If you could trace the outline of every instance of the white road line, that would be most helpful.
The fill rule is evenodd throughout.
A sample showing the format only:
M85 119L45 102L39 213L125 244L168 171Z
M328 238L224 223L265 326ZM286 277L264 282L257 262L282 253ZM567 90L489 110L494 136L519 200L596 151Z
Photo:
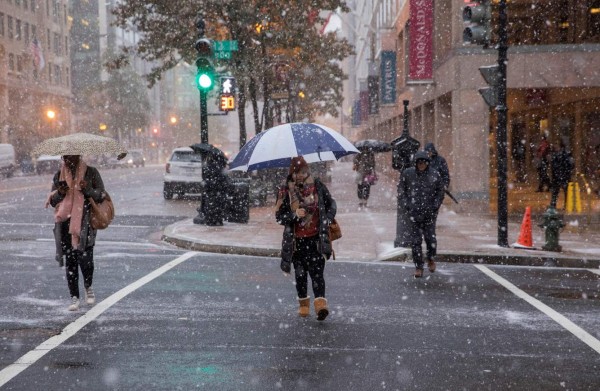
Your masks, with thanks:
M600 275L600 270L596 269L586 269L593 273Z
M548 316L589 346L598 353L600 353L600 341L568 319L564 316L538 300L529 295L508 281L492 271L488 267L481 265L473 265L477 268L514 294L518 297L524 300Z
M112 306L128 295L154 279L199 253L195 252L188 252L173 260L118 291L93 307L83 315L65 327L61 333L48 339L10 365L0 371L0 388L13 378L33 364L42 357L74 335L82 328L102 314Z

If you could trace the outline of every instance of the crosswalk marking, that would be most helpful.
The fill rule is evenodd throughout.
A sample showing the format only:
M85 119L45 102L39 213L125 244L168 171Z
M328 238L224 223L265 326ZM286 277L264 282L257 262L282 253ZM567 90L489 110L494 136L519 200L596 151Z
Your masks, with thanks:
M589 346L598 353L600 353L600 341L561 314L551 308L545 304L529 295L485 266L481 265L475 265L475 267L507 289L518 297L524 300L548 316Z

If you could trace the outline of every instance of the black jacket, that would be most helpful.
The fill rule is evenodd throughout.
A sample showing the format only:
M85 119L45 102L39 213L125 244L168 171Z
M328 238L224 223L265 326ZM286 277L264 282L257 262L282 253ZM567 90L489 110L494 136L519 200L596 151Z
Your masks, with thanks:
M570 180L572 176L572 172L574 168L574 163L572 155L564 147L557 152L552 155L551 161L552 179L552 183L556 186L563 186L567 185Z
M439 155L433 143L427 143L424 150L431 153L429 167L438 171L442 179L442 181L446 189L449 187L450 181L450 176L448 166L446 161L443 157Z
M443 201L444 195L444 186L441 177L437 171L428 167L423 171L419 171L414 167L410 167L402 173L399 184L399 194L402 204L406 209L411 220L421 222L433 218L437 212Z
M332 246L329 237L329 225L335 216L337 209L336 203L326 186L320 180L315 178L314 180L318 196L318 204L320 221L319 228L319 247L320 253L329 259L332 252ZM280 224L285 226L283 236L281 257L284 262L291 262L294 250L294 224L298 221L296 215L292 212L290 204L290 199L287 193L282 200L282 204L276 212L276 221Z

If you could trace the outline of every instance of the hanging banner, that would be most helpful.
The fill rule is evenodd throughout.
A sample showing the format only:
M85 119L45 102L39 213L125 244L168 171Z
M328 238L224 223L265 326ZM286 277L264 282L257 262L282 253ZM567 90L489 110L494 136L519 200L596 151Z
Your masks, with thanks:
M379 76L368 76L368 80L369 104L369 114L379 114Z
M433 0L410 0L410 8L409 66L408 83L415 83L432 82L433 74Z
M356 99L353 103L352 114L352 126L359 126L361 122L360 104L360 100Z
M360 91L359 93L360 107L360 117L361 123L367 121L369 117L369 94L368 90L364 91Z
M381 95L380 100L381 104L396 104L396 80L397 76L396 69L396 51L381 51L381 70L380 75Z

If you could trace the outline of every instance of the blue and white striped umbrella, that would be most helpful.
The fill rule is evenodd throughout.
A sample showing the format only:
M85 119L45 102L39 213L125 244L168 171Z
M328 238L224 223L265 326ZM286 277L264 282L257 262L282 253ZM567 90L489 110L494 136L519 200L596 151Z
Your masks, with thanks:
M230 164L230 170L250 171L269 168L282 167L289 167L292 157L303 156L307 163L312 163L322 161L333 161L347 155L360 152L347 139L337 132L325 126L311 123L288 123L271 128L258 134L247 142Z

